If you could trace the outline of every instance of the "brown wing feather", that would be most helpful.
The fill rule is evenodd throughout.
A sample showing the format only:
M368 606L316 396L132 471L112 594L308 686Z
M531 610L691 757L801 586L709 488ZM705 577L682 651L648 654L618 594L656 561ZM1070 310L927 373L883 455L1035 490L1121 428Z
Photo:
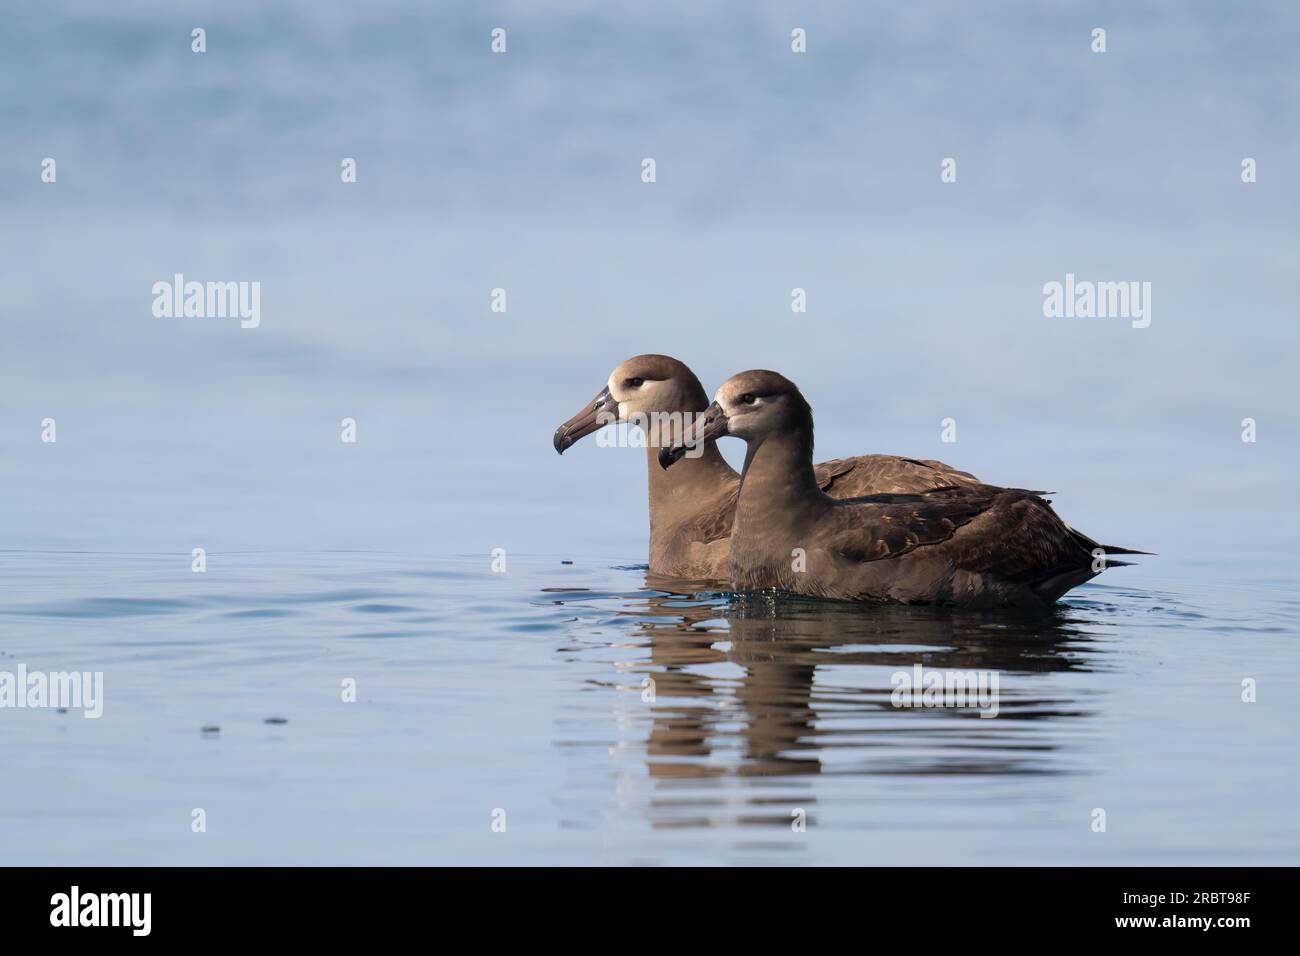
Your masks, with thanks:
M950 486L922 494L878 494L852 499L830 513L840 527L827 543L831 548L850 560L871 561L900 556L920 546L938 544L951 538L957 530L991 508L999 490L981 484L967 487Z
M708 543L727 538L732 534L735 511L739 488L738 480L729 487L721 490L721 498L718 506L701 508L694 522L697 532L696 540Z
M819 486L825 492L836 498L844 499L883 493L919 493L957 484L978 483L978 479L969 473L955 469L939 461L923 460L887 455L865 455L846 459L836 459L814 466Z
M1067 572L1087 568L1091 557L1046 501L1030 490L1000 488L974 483L917 495L899 496L873 496L847 503L833 512L842 528L828 543L846 558L865 562L900 557L920 547L941 547L944 558L965 571L993 575L1001 579L1032 586Z
M946 547L950 561L967 571L991 574L1008 581L1034 586L1063 574L1088 568L1092 560L1090 552L1081 545L1070 528L1061 521L1048 502L1035 495L1019 492L997 498L987 522L971 529L970 533L956 536Z

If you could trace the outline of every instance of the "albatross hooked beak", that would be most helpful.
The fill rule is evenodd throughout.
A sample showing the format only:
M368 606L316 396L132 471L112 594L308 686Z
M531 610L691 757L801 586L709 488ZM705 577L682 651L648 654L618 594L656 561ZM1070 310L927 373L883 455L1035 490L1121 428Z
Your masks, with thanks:
M728 434L728 417L718 402L714 401L702 412L698 413L689 426L685 428L681 443L663 447L659 452L658 460L662 468L666 469L693 450L699 448L702 453L704 443Z
M553 444L557 452L561 454L581 438L618 419L617 403L613 402L608 385L596 397L574 416L556 429L553 438Z

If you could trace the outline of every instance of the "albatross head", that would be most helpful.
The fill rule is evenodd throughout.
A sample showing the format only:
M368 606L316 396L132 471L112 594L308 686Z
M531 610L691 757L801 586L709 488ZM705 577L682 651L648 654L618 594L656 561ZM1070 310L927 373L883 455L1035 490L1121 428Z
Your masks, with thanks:
M687 431L682 443L663 448L659 454L660 465L667 468L686 454L687 449L699 443L727 435L738 437L753 442L772 434L811 426L811 410L796 385L778 373L766 370L751 370L733 375L718 389L713 402L695 421Z
M684 363L665 355L647 354L633 357L619 364L610 375L604 388L575 415L557 429L553 438L554 448L561 454L580 439L607 424L648 419L651 415L691 412L696 413L707 405L707 396L696 377Z

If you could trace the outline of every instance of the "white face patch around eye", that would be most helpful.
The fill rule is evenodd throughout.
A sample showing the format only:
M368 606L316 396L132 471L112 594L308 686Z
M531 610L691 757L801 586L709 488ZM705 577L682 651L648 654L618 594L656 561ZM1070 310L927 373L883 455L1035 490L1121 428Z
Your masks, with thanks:
M606 387L611 397L617 400L617 390L616 386L617 378L617 369L608 378ZM623 422L627 422L629 412L628 407L628 403L620 401L617 405L618 421Z
M616 370L606 383L611 395L618 403L619 421L628 422L631 414L652 409L661 396L657 393L665 384L663 380L657 380L642 377L642 383L639 387L629 384L629 377L619 377ZM627 396L627 400L619 400L617 395L621 392Z

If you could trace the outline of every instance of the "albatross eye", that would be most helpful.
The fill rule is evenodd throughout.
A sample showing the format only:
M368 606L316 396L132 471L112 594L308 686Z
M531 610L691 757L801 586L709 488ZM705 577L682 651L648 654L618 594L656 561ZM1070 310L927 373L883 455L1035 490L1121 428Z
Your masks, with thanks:
M756 402L756 397L751 393L746 393L741 396L739 400L742 404L751 405Z
M634 388L640 388L644 383L644 378L640 377L635 377L628 380L626 384Z

